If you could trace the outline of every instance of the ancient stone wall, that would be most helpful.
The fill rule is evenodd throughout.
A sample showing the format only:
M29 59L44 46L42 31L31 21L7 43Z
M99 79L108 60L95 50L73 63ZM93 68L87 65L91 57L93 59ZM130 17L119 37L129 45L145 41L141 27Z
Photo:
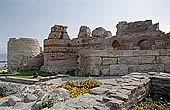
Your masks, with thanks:
M40 46L37 40L36 39L26 38L20 38L18 39L14 38L10 38L8 42L8 71L11 72L23 70L33 69L37 69L41 67L43 63L43 56L40 51Z
M51 31L47 39L44 40L44 64L41 68L42 71L55 72L60 72L64 73L67 71L74 70L72 69L77 69L79 64L79 57L78 52L83 50L100 49L101 47L101 41L106 37L110 35L111 35L111 33L110 31L106 31L105 29L100 27L95 29L92 34L96 33L95 34L95 36L93 36L92 37L90 28L86 26L81 26L78 34L78 38L70 39L67 33L67 27L65 26L60 25L56 25L51 28Z
M82 53L80 53L81 58L80 59L81 64L80 62L79 69L82 71L78 74L81 76L82 75L83 76L88 74L93 75L104 75L109 76L109 75L113 76L120 75L125 75L132 72L157 72L170 72L170 68L169 63L170 65L170 59L169 54L170 56L170 51L168 50L92 50L90 51L82 51Z
M108 42L108 46L113 48L115 50L147 50L164 49L169 49L170 47L170 43L168 42L170 39L169 35L159 30L159 23L154 24L153 25L152 20L148 20L144 21L140 21L132 22L127 23L126 21L120 22L116 25L117 29L116 36L113 36L109 43Z

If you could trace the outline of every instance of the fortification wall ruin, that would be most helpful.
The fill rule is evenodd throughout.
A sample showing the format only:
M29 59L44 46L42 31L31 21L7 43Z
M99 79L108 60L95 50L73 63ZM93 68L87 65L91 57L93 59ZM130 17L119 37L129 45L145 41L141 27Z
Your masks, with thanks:
M37 69L41 67L43 63L43 55L41 53L40 49L40 45L36 39L26 38L20 38L18 39L14 38L10 38L8 42L8 71L11 72L23 70L36 69Z
M60 72L64 73L71 70L77 69L79 63L78 61L79 57L77 53L82 50L100 49L101 42L105 37L110 36L111 36L111 32L110 31L106 31L104 28L100 27L91 32L90 28L86 26L81 26L78 34L78 38L70 39L67 33L67 28L66 26L58 25L54 25L51 29L51 31L47 39L44 40L44 64L41 68L42 71L53 72Z
M79 68L81 72L79 74L80 76L89 75L95 75L110 76L125 75L129 73L136 72L170 72L170 65L169 67L170 61L170 51L168 50L92 50L90 51L82 51L84 52L80 53L81 55Z
M26 38L17 39L13 38L9 40L8 45L8 61L9 71L25 70L26 69L38 68L41 66L41 71L52 72L59 72L64 73L71 70L80 70L79 75L84 75L88 74L95 75L124 75L131 72L142 72L155 71L170 72L169 66L170 62L169 54L170 44L170 33L166 34L159 30L159 23L153 24L151 19L146 21L126 22L125 21L117 23L117 31L115 36L112 36L112 33L101 27L99 27L91 31L89 27L85 26L81 26L79 30L78 37L71 40L67 32L67 26L59 25L54 25L51 29L50 33L47 39L44 40L44 48L43 57L40 51L40 47L38 41L33 39L24 39Z
M170 42L170 38L169 34L165 34L165 33L159 30L159 23L154 24L153 25L152 20L147 20L145 21L141 21L131 22L127 23L126 21L119 22L116 27L117 27L117 32L115 36L111 38L113 39L111 41L110 39L110 44L107 46L113 47L114 50L147 50L164 49L170 49L170 45L169 40Z

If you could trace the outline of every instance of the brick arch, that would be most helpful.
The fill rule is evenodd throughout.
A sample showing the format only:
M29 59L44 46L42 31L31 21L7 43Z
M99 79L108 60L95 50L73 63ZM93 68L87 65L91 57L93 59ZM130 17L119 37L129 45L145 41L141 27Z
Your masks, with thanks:
M121 49L123 48L122 42L117 38L113 37L110 42L110 44L109 42L110 47L116 48L117 47Z
M133 42L134 47L135 46L139 46L140 42L143 41L147 40L150 44L151 45L155 44L155 40L150 36L140 36L135 40Z
M155 45L155 41L152 37L148 36L142 36L138 37L139 38L135 41L137 42L134 42L134 46L136 46L140 47L141 50L147 50L151 49L151 47L154 43Z

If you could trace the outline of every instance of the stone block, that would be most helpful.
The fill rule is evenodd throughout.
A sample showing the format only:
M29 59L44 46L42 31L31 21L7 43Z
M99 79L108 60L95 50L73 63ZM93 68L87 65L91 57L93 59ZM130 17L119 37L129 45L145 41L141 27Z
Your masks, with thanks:
M112 76L117 75L124 75L128 73L128 68L127 64L113 64L115 65L110 65L110 75L114 75Z
M158 63L169 64L170 64L170 56L159 56L157 60L160 62Z
M100 57L87 57L86 60L87 62L85 63L90 64L96 64L100 65L102 62L102 58Z
M145 55L157 56L159 56L159 50L147 50L147 54Z
M123 50L123 56L149 56L147 55L158 56L159 54L159 50Z
M99 65L88 65L86 71L87 74L92 75L99 75L100 73L99 69Z
M110 74L110 67L108 66L102 66L101 68L100 66L101 74L105 76L111 75Z
M147 64L156 63L155 56L139 56L139 64Z
M93 56L94 57L100 57L98 56L107 57L118 57L123 55L123 50L89 50L91 51L87 50L89 51L83 51L81 54L85 57Z
M128 65L128 72L130 73L134 72L138 72L138 65Z
M165 72L170 72L170 65L169 64L165 64Z
M98 95L102 95L107 92L109 91L109 89L101 87L96 87L98 88L94 88L90 90L90 93L93 94Z
M143 56L147 54L147 50L123 50L123 56L141 56L142 55Z
M38 99L37 98L34 94L28 94L24 96L24 102L27 103L32 102Z
M103 58L103 60L102 64L105 65L117 64L117 58Z
M159 50L159 55L162 56L169 56L170 54L170 50Z
M15 96L11 96L11 98L10 96L7 102L9 106L14 106L17 102L21 102L21 98Z
M139 58L137 57L119 57L118 59L118 63L121 64L138 64L139 62Z
M160 72L164 71L164 64L146 64L142 65L138 65L139 72Z

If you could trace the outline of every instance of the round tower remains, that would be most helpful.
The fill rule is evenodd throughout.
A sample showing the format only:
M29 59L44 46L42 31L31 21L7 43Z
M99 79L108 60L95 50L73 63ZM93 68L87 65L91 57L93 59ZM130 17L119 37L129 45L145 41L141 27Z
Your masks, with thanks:
M8 71L11 72L24 70L35 69L41 68L40 67L43 63L43 57L41 53L40 46L40 45L36 39L26 38L18 38L20 39L14 38L10 38L8 42Z

